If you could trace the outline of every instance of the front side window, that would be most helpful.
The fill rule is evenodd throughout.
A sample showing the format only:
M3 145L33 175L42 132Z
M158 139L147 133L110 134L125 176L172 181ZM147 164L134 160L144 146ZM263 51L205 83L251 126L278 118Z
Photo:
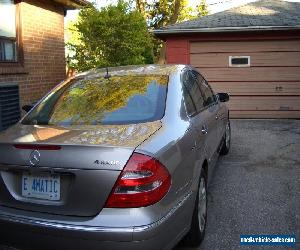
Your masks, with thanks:
M60 126L81 125L132 124L160 120L164 114L168 80L168 76L154 75L142 75L112 76L108 79L98 75L94 77L78 77L73 79L58 87L48 94L38 106L23 119L22 124L33 125L56 125Z
M13 0L0 0L0 62L16 62L17 60L17 43L16 36L17 38L16 29L16 7Z

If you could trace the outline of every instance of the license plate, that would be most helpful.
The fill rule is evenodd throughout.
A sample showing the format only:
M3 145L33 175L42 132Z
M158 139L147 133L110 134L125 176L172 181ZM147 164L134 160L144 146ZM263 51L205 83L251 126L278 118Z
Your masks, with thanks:
M23 174L22 177L22 196L24 197L41 199L46 200L50 200L55 201L60 200L60 177L59 175L55 175L39 174L40 175L32 174Z

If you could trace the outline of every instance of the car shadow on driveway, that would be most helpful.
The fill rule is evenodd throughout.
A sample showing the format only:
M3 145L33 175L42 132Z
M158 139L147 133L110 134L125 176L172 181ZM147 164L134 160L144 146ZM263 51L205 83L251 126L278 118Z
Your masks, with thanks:
M300 231L299 227L300 223L300 120L231 120L232 128L232 147L230 153L226 156L220 157L214 172L212 181L209 187L208 206L208 223L205 237L200 247L195 249L203 250L210 249L216 250L221 249L252 249L254 248L239 246L240 234L295 234L299 242ZM175 250L194 249L183 247L179 244ZM284 247L280 248L276 247L277 249L288 249ZM267 249L275 249L271 246Z

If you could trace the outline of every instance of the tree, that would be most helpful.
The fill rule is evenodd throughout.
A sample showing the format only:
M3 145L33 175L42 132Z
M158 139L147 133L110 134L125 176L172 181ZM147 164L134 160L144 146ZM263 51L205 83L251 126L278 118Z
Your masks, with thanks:
M188 5L188 0L155 0L151 1L143 0L136 0L136 9L143 15L147 22L148 26L152 29L156 29L179 22L184 21L203 16L208 14L207 7L205 0L198 0L199 2L195 9ZM156 58L160 63L164 63L165 59L165 46L163 42L159 40L155 39L154 42L154 54Z
M163 42L148 33L147 29L157 29L162 27L168 25L202 16L207 14L207 7L204 0L200 0L196 8L188 7L188 0L119 0L116 6L110 5L99 10L93 5L88 6L80 11L79 17L77 23L69 23L67 31L67 56L68 66L79 71L97 67L114 66L130 64L134 64L153 63L153 57L156 62L164 63L165 59L165 47Z
M207 7L205 0L198 0L199 2L195 9L194 7L188 6L188 0L155 0L151 1L147 0L135 0L136 5L136 9L142 14L147 21L148 26L155 29L160 28L167 25L174 24L178 22L189 20L197 17L206 15L208 14Z
M79 71L87 70L91 68L122 65L151 63L153 62L152 47L152 42L151 37L148 31L146 22L142 14L137 10L130 8L130 5L121 0L115 5L110 5L99 10L92 4L82 9L79 13L78 22L69 25L72 35L71 40L67 43L68 51L68 60L69 66L74 68Z
M199 4L198 6L197 4L197 16L200 17L205 16L209 14L208 9L208 7L205 0L201 0Z

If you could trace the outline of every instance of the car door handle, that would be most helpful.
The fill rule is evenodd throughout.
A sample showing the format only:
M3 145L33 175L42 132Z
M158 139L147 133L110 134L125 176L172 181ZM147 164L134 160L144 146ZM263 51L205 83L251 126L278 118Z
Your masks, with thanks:
M208 129L206 125L203 125L201 130L202 134L207 134L208 133Z

